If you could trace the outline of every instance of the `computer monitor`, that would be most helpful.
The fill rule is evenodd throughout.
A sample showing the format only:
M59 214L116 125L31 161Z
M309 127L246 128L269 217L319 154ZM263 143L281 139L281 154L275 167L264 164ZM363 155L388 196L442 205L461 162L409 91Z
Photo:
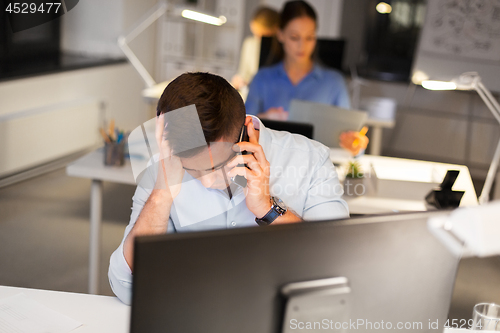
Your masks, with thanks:
M265 119L260 119L264 126L271 129L281 131L286 131L288 132L302 135L310 139L313 139L314 127L312 124L299 122L287 121L281 121Z
M315 323L332 326L331 331L374 331L394 329L416 332L442 332L449 308L459 257L451 252L428 230L427 218L447 213L439 212L427 213L423 212L320 222L308 222L296 224L143 237L138 237L135 242L134 273L131 324L131 333L148 332L203 332L207 333L232 332L245 333L316 332L306 328L308 322L320 331Z
M342 63L346 41L342 39L323 39L317 39L315 52L314 55L315 61L328 68L342 71ZM279 60L276 56L276 49L278 46L278 41L272 37L262 37L261 42L259 64L259 68L276 64Z

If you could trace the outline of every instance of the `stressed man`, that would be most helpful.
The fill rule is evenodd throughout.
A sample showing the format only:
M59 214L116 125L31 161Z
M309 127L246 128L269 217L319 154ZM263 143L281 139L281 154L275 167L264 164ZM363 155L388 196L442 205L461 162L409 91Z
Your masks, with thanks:
M111 257L108 276L114 293L125 303L130 304L133 266L133 245L135 236L255 226L264 226L313 220L345 218L349 216L347 204L341 198L342 192L335 169L329 157L329 149L322 144L299 135L266 129L256 117L246 116L244 104L238 92L224 79L216 75L205 73L186 73L173 80L166 88L159 101L157 111L155 138L159 151L143 174L135 192L130 222L126 229L122 243Z

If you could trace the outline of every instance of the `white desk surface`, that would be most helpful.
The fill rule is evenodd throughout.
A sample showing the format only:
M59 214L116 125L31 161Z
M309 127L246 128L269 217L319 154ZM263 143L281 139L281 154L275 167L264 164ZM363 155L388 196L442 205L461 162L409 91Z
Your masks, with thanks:
M449 169L461 170L453 189L466 191L459 206L472 206L477 205L477 198L467 166L424 161L413 160L389 157L364 155L360 160L367 170L370 164L374 165L379 178L388 177L410 187L428 183L430 188L441 182ZM121 167L115 167L103 166L103 149L99 149L84 156L71 164L67 168L67 174L71 176L108 181L125 184L135 185L129 160L125 159L125 165ZM358 214L378 214L396 211L423 211L427 210L424 200L415 200L399 196L385 197L364 196L356 198L347 198L351 213ZM342 165L350 159L350 155L345 150L332 148L330 157L333 162Z
M129 333L130 307L122 303L115 297L93 295L73 293L61 292L45 290L0 286L0 299L23 293L30 298L37 301L51 309L68 316L84 324L71 332L77 333ZM444 329L444 333L465 333L471 331L460 329Z
M386 181L386 183L393 184L392 193L385 192L391 196L363 196L352 198L346 198L351 212L355 214L379 214L400 211L424 211L428 209L423 198L428 191L442 182L448 170L461 170L452 190L465 191L459 207L478 205L477 196L467 166L407 159L379 156L365 155L358 159L365 171L370 169L370 164L374 167L377 177ZM343 165L352 158L349 153L340 148L331 148L330 159L337 165ZM424 190L422 199L418 200L411 197L413 191ZM343 168L338 166L339 178L343 180Z
M107 181L125 184L136 185L136 183L133 176L131 164L129 159L125 159L125 164L122 166L104 166L104 150L102 147L87 154L68 165L66 171L69 176Z
M12 287L5 286L0 286L0 299L23 293L30 298L35 300L51 309L82 323L84 324L71 332L78 333L129 333L130 307L122 303L115 297L93 295L62 292L43 290Z

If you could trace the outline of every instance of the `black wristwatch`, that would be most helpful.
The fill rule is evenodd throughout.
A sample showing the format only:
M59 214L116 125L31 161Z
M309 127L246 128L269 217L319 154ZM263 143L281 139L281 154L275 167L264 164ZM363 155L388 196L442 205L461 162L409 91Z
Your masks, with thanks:
M256 223L260 226L265 226L269 225L275 221L279 216L281 216L286 213L286 212L288 208L287 207L282 200L276 197L271 197L271 203L272 205L270 210L261 219L257 218L255 219Z

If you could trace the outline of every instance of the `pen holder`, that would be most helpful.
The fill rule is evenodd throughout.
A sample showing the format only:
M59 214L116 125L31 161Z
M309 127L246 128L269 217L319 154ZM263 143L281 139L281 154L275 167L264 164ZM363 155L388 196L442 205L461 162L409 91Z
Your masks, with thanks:
M104 164L107 166L120 166L124 165L124 156L125 142L123 139L122 141L118 143L114 142L110 143L105 143L104 150Z

